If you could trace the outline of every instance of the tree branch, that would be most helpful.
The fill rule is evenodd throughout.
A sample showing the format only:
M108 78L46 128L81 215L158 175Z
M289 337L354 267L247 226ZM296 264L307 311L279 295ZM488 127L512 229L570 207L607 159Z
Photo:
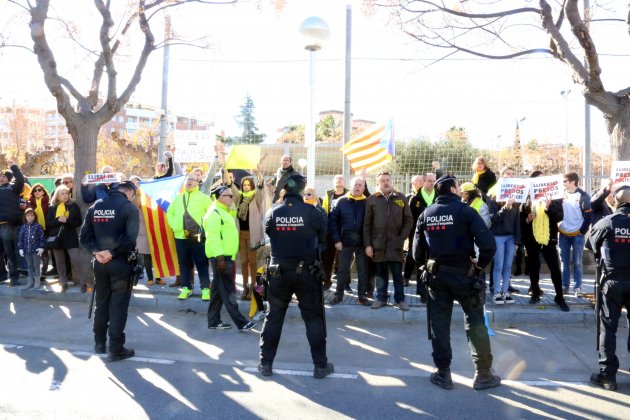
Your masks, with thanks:
M591 37L587 26L580 17L577 5L577 0L569 0L566 6L567 19L569 20L573 34L575 35L584 51L588 69L588 78L586 81L587 88L600 92L605 91L601 77L601 69L595 45Z
M108 83L107 106L112 110L116 109L116 114L118 108L117 101L116 78L117 75L113 61L113 55L110 44L109 31L114 25L114 24L109 7L110 1L108 0L107 5L101 0L95 0L95 5L102 17L102 23L99 37L102 50L101 56L103 58L108 78Z

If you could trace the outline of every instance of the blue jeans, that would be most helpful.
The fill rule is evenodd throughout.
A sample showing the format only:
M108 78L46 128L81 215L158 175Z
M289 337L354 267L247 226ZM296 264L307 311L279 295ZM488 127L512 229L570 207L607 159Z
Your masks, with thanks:
M515 253L515 239L513 235L507 235L505 236L495 236L496 250L493 259L493 274L494 288L495 292L501 292L506 293L509 287L511 274L512 264Z
M389 271L391 271L394 288L394 299L395 303L404 302L405 295L404 294L404 283L402 271L402 262L398 261L387 261L383 262L374 262L375 271L377 295L376 299L382 302L386 302L388 295L388 283Z
M190 270L194 267L189 264L189 259L192 259L194 265L197 269L201 289L208 288L210 287L209 275L209 267L208 260L205 254L205 244L186 239L175 239L176 250L182 282L182 286L191 289L191 285Z
M8 265L8 274L11 285L17 285L19 276L18 269L16 238L17 238L17 228L9 223L0 224L0 238L7 261ZM5 264L2 260L0 263Z
M570 276L571 268L570 264L571 258L571 247L573 251L574 288L580 288L582 284L583 264L584 235L580 234L576 236L567 236L561 233L559 235L559 241L562 277L562 281L563 287L568 288L570 285Z

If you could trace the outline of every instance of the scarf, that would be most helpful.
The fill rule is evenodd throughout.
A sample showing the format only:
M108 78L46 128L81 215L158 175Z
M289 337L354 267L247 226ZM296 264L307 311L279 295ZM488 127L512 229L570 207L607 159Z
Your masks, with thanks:
M245 221L248 216L249 205L254 197L256 192L255 189L247 192L240 192L241 196L241 200L238 206L237 215L239 219Z
M542 202L539 201L532 205L536 215L532 222L533 234L536 242L542 245L548 245L550 237L549 222L549 217L546 212L544 205Z
M310 204L315 206L318 202L318 200L314 198L310 198L312 199L304 199L304 202L308 204Z
M42 201L41 197L40 199L35 199L36 203L35 209L34 210L37 217L38 222L42 227L45 231L46 226L45 225L45 216L43 210L41 201Z
M68 217L69 216L69 212L67 210L66 212L66 207L64 203L59 203L56 210L55 217L56 219L62 216Z
M350 199L357 201L361 200L365 200L366 199L365 195L355 196L352 195L351 191L348 191L345 196L349 198Z
M422 197L427 205L431 205L435 196L435 189L432 190L430 194L427 194L423 188L420 189Z
M482 174L486 172L485 168L482 172L476 171L472 178L472 183L476 185L478 184L479 178Z

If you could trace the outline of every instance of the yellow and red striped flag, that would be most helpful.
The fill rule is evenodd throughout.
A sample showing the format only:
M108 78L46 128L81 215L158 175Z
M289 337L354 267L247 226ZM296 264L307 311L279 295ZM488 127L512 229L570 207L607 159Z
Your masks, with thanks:
M162 278L180 275L173 232L167 221L166 214L168 207L173 199L180 191L186 179L184 175L179 175L146 182L142 182L140 186L141 202L141 209L144 217L149 245L156 277Z
M393 121L390 119L387 124L370 129L363 132L346 144L340 149L348 160L353 171L356 172L364 168L369 172L390 162L395 155Z

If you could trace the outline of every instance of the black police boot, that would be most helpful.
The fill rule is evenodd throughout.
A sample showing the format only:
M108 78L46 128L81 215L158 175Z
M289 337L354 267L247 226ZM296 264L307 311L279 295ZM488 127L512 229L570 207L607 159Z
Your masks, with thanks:
M438 371L431 374L430 381L434 384L444 389L449 390L453 388L453 384L451 376L450 368L441 368L443 369L438 369Z
M133 357L135 355L135 351L132 349L128 349L124 347L123 347L121 351L115 353L109 352L107 359L108 362L114 362L123 360L129 358Z
M592 374L590 378L591 383L601 387L606 390L617 390L617 385L615 377L610 376L603 372L599 372L601 373Z
M260 363L258 366L258 371L264 376L271 376L273 373L272 366L267 364Z
M107 353L106 348L106 343L102 342L98 343L96 343L94 347L94 352L97 354L103 354Z
M328 364L324 367L315 367L313 376L317 379L322 379L331 374L334 372L334 367L332 363L326 363Z
M493 374L492 369L477 369L475 375L473 383L473 388L476 390L481 390L485 389L499 386L501 384L501 380L499 376Z

